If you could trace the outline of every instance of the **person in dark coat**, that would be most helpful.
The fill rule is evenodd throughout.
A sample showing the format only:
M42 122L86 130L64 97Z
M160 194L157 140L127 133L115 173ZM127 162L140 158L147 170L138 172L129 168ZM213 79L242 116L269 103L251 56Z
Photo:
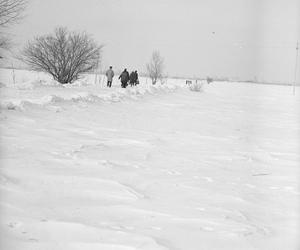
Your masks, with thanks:
M136 70L135 73L135 80L134 84L135 86L139 84L138 74Z
M128 84L129 78L129 74L126 68L124 70L119 77L119 78L121 81L121 86L122 88L126 88Z
M136 79L136 75L134 71L132 71L129 77L130 86L134 86L135 84Z

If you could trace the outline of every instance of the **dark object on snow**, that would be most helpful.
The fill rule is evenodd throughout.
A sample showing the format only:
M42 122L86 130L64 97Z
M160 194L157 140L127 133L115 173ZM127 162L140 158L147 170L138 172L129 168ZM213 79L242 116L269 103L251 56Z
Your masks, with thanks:
M135 86L139 84L138 74L136 70L135 73Z
M130 86L134 86L135 84L136 79L136 75L134 71L132 71L129 77Z
M127 70L128 69L124 69L124 70L119 77L119 78L121 81L121 86L122 88L126 88L128 84L129 78L130 80L129 74Z
M130 75L130 85L133 86L137 86L135 85L139 84L138 75L137 71L132 71Z
M135 85L139 84L138 75L137 71L132 71L130 75L130 85L133 86L137 86Z
M186 80L186 85L191 85L192 83L192 81L190 80Z
M213 78L209 77L206 78L208 79L206 79L208 84L211 84L209 83L213 82Z

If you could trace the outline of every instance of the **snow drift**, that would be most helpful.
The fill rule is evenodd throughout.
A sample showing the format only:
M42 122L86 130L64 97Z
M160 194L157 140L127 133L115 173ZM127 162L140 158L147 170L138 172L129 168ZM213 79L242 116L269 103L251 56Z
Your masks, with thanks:
M127 89L119 89L112 92L103 94L99 94L88 92L79 92L75 94L68 96L51 94L53 95L47 95L40 98L34 99L29 99L5 100L0 102L0 106L2 109L19 110L23 110L31 106L43 106L55 104L63 104L73 102L73 103L80 102L119 102L125 99L135 99L140 98L146 95L153 95L163 93L168 93L173 92L179 87L174 85L168 84L160 85L141 87L140 86L132 88L128 87ZM57 86L61 88L64 86L59 85L55 85L33 82L28 83L20 87L18 86L19 89L32 89L41 88L44 86ZM75 84L74 86L67 86L70 88L79 86ZM26 86L26 88L23 87Z

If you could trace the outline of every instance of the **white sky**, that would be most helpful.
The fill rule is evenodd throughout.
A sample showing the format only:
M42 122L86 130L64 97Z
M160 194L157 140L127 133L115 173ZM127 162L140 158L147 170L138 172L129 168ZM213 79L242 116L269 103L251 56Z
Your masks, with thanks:
M103 68L112 65L116 69L122 69L126 67L130 70L136 69L141 72L145 70L145 64L149 59L153 50L158 49L165 59L167 74L174 76L219 76L238 77L242 79L252 79L256 77L260 80L282 82L292 82L295 64L296 42L300 37L300 0L294 0L83 0L30 0L26 18L18 25L12 28L11 32L15 34L15 40L19 47L34 36L52 32L56 26L66 26L72 30L85 30L89 33L100 43L105 44L103 56Z

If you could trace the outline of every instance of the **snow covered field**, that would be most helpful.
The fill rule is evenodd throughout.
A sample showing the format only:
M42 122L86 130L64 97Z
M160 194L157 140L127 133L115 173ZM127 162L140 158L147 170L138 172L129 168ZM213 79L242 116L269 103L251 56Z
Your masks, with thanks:
M152 87L142 79L141 87L120 89L116 80L112 89L104 88L92 75L71 86L62 87L43 74L16 70L14 84L12 71L1 69L0 73L1 137L0 202L0 250L196 250L225 249L300 250L299 229L299 211L300 199L299 177L300 95L292 96L291 87L253 84L229 83L214 83L204 86L204 92L192 92L184 85L184 81L169 79L167 85Z

